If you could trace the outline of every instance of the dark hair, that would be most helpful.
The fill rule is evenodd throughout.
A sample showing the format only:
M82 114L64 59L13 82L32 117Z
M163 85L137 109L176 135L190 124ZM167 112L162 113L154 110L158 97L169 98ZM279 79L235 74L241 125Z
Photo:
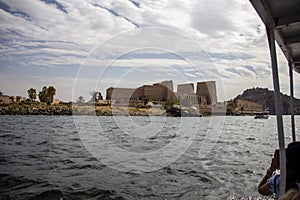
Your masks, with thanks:
M300 141L296 141L298 142L294 142L290 143L286 149L286 158L287 162L286 167L287 171L286 184L286 191L292 188L297 188L297 182L299 182L300 180Z
M300 192L296 191L298 190L290 189L292 190L287 191L284 195L279 198L279 200L300 200Z

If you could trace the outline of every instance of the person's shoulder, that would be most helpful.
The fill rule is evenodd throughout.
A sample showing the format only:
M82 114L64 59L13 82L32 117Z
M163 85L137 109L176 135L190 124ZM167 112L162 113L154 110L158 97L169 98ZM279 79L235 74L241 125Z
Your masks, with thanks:
M271 191L275 194L277 195L279 191L280 177L280 173L276 172L274 172L272 176L267 180L267 185L270 191Z

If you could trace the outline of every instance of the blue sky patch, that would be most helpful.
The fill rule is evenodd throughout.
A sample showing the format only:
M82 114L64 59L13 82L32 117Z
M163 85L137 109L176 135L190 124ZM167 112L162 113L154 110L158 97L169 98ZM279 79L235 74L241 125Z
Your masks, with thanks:
M3 2L0 2L0 9L4 10L6 12L11 14L15 16L24 18L25 20L32 21L32 17L26 13L19 10L13 9L9 6Z
M254 58L254 56L246 53L208 53L209 56L213 59L219 59L232 60L236 60L241 59L245 60Z
M243 66L250 71L254 72L257 76L257 73L255 69L254 68L254 67L246 65L247 66Z
M112 14L117 17L120 17L124 19L134 25L138 28L140 27L139 25L128 18L121 15L112 9L107 8L98 4L95 3L91 5L94 5L92 6L98 7L102 9L106 10Z
M43 2L47 4L51 4L56 6L56 8L65 13L68 13L65 7L56 1L54 0L40 0Z
M138 8L140 8L140 3L137 2L132 0L128 0Z
M240 76L241 76L241 73L237 70L234 68L227 68L229 69L225 69L225 70L236 74Z
M141 52L143 53L134 52L133 53L129 53L125 54L118 58L119 59L168 59L181 60L183 59L179 56L173 53L147 53Z

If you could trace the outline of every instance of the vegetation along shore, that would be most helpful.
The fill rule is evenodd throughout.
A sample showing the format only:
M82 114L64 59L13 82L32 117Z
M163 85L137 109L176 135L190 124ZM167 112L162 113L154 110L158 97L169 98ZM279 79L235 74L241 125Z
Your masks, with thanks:
M151 96L138 101L136 106L121 105L112 100L104 100L100 92L90 91L91 99L87 103L81 95L76 102L62 102L54 99L54 95L56 94L56 89L52 86L48 87L43 87L41 91L37 94L36 89L30 88L28 91L28 98L17 96L17 97L5 95L0 91L0 115L82 115L113 116L121 115L142 116L147 116L151 115L158 116L202 116L211 115L211 111L213 107L196 108L192 107L182 107L178 101L167 101L163 103L156 103L151 101ZM275 113L275 106L273 100L273 91L261 88L253 88L246 90L240 95L219 105L224 105L223 112L215 113L213 114L234 115L253 115L255 110L269 110L271 115ZM282 94L283 114L290 114L290 101L289 96ZM294 113L300 115L300 99L294 99ZM35 101L38 96L39 101Z

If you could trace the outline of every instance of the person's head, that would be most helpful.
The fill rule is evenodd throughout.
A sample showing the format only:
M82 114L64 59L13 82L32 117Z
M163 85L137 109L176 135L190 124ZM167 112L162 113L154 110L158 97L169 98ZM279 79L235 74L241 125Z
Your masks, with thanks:
M286 154L287 166L288 170L293 170L296 174L296 170L300 175L300 141L296 141L298 142L294 142L290 143L286 149Z
M293 188L298 181L300 181L300 141L296 141L298 142L294 142L290 143L286 149L286 157L287 163L286 161L287 177L287 190Z
M280 200L300 200L300 192L297 191L293 189L292 189L288 191L283 195L278 199Z

